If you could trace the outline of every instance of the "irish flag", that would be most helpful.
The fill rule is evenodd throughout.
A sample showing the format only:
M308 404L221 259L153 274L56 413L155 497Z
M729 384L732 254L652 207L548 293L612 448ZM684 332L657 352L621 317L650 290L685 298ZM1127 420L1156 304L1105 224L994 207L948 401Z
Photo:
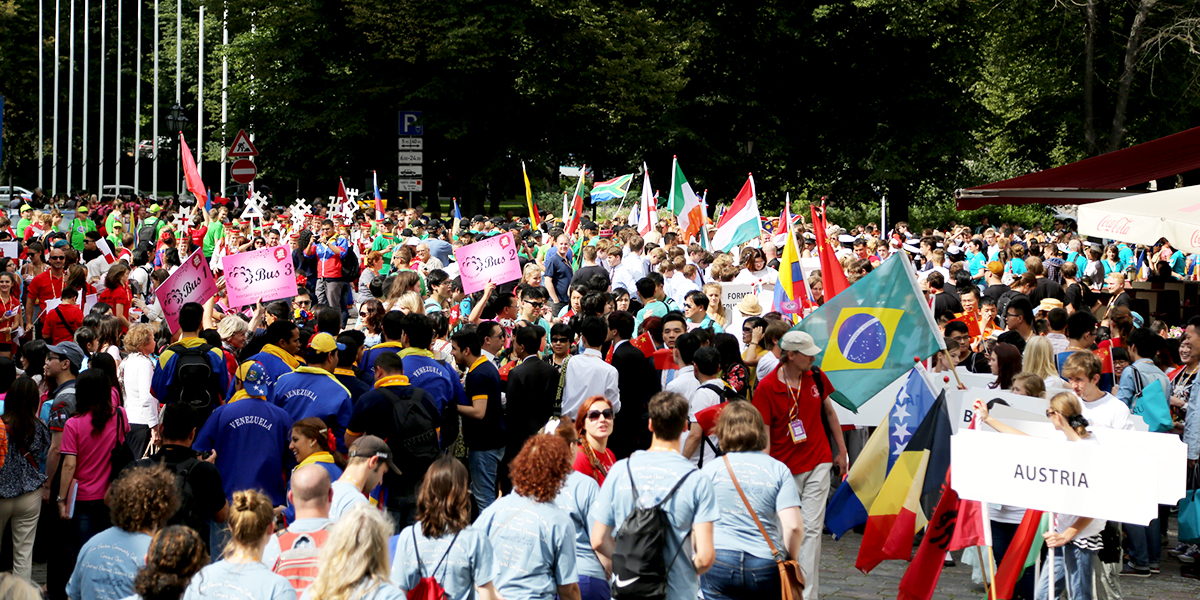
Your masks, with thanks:
M737 245L753 239L761 234L761 222L756 197L752 173L743 187L729 208L724 213L717 224L717 230L712 242L713 249L728 252Z
M676 157L673 157L672 185L669 194L667 205L677 217L682 240L689 240L701 231L704 215L700 199L695 193L683 173Z

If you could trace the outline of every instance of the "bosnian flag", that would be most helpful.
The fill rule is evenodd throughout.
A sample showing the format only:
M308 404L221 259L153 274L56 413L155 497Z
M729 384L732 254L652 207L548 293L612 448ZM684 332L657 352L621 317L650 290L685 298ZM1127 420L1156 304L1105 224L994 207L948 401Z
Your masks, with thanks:
M377 220L382 220L383 216L383 204L377 178L377 173L373 170L373 182L376 217Z
M637 224L639 234L644 236L652 230L657 220L657 202L654 197L648 173L648 168L644 162L644 176L640 199L640 205Z
M761 224L752 173L742 189L717 224L717 230L712 242L714 249L724 252L728 252L739 244L752 240L761 234Z
M670 209L677 217L682 240L689 240L700 231L703 224L703 212L700 199L694 191L684 175L676 157L673 157L673 163L672 182L667 204Z

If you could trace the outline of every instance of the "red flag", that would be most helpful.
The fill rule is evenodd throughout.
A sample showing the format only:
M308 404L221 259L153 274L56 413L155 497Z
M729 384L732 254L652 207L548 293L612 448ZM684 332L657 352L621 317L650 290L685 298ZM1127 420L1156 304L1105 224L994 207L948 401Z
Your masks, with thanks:
M941 498L928 525L926 532L912 561L901 580L897 600L930 600L935 589L943 568L945 554L954 534L959 498L957 494L950 486L950 472L948 468L946 475L946 481Z
M342 205L344 205L348 200L348 194L344 185L344 183L341 177L339 177L339 183L337 195L338 209L340 210Z
M823 297L826 302L835 296L850 285L836 257L834 249L828 241L826 232L827 226L825 222L823 209L819 211L815 205L811 209L821 269L821 275L823 286Z
M958 519L949 550L960 550L975 546L992 546L990 518L982 503L977 500L959 500L957 509ZM974 418L967 429L976 429L978 419Z
M982 333L980 329L978 320L970 313L960 313L950 322L957 321L965 323L967 325L969 334L974 340L980 337Z
M653 340L649 332L645 332L630 341L630 344L641 351L648 358L652 357L656 351Z
M1011 599L1015 585L1021 578L1024 572L1029 553L1038 535L1043 512L1029 509L1025 513L1022 521L1014 535L997 570L994 585L997 599Z
M207 198L206 188L199 174L196 162L191 151L183 137L182 131L180 133L180 138L182 158L182 162L187 189L194 194L198 200Z
M112 251L105 238L101 237L96 243L97 247L102 253L104 257L109 264L114 264L117 260Z
M655 351L653 355L654 365L657 370L675 370L679 369L678 365L675 361L673 355L673 350L665 348Z

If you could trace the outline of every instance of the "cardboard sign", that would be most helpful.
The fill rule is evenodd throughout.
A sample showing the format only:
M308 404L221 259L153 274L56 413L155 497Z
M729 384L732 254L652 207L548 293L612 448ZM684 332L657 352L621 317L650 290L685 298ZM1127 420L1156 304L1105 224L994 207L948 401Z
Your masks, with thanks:
M233 306L253 305L261 298L263 302L296 296L297 282L290 250L287 246L276 246L222 257L222 265L229 304Z
M1131 438L1106 440L1102 443L1070 442L1063 438L1055 440L971 430L961 430L951 438L951 457L955 489L961 498L1142 525L1148 524L1158 513L1158 472L1160 465L1184 471L1185 448L1180 443L1178 458L1156 455L1155 462L1144 459L1159 448ZM1181 486L1177 496L1184 495Z
M163 310L163 314L172 333L178 332L178 312L185 303L192 302L203 303L217 293L216 281L208 263L198 248L188 259L155 290L155 296Z
M0 257L7 257L15 260L19 257L18 242L12 241L14 242L0 242Z
M470 294L483 289L489 281L497 285L517 280L521 277L520 263L517 254L517 247L510 232L458 248L454 250L456 262L459 267L464 293Z
M760 294L760 287L753 284L743 284L721 283L722 296L721 301L728 319L733 316L735 308L741 301L744 296L748 294Z

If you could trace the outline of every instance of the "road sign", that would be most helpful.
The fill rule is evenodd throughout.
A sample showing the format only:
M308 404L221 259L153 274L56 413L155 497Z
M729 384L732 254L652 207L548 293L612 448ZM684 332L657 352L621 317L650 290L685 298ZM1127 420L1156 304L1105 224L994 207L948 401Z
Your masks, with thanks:
M400 137L399 140L399 150L423 150L423 138L417 137Z
M421 118L422 111L399 111L399 135L416 136L423 135L423 125L418 124Z
M418 178L423 177L423 166L419 165L399 165L398 176L402 178Z
M255 179L257 172L255 164L247 159L240 159L232 163L230 170L232 179L236 182L242 184L248 184Z
M258 156L259 153L252 143L247 133L243 130L239 130L228 153L228 157L245 157Z
M398 190L401 191L418 192L423 191L423 179L398 179Z
M398 152L398 163L402 165L411 164L420 165L423 161L423 152Z

